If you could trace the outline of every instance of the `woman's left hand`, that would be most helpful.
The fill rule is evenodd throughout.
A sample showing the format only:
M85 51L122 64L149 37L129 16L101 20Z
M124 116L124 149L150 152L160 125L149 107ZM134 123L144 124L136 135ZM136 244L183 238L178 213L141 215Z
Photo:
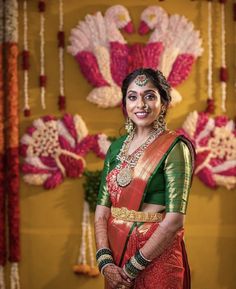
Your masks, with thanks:
M111 264L105 268L103 272L104 276L112 289L121 289L130 288L133 286L133 282L129 280L128 276L125 273L121 268L113 264Z

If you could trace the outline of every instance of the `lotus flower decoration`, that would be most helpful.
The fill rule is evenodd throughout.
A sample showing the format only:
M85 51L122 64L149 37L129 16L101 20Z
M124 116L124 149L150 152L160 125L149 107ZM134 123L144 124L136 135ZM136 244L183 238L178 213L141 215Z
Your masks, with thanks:
M73 178L80 178L86 166L85 155L92 150L99 158L104 158L110 143L106 135L102 134L89 135L88 130L85 123L79 115L75 115L65 114L61 119L57 119L51 116L47 116L34 120L32 126L29 127L21 140L21 155L24 157L24 161L22 165L22 171L24 175L24 179L27 183L37 185L43 185L45 189L51 189L61 184L66 177Z

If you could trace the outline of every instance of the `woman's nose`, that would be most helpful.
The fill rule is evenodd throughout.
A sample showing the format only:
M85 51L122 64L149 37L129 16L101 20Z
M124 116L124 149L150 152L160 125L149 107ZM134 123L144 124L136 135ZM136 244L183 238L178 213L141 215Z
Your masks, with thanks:
M137 108L143 108L145 104L145 103L142 97L139 97L137 103Z

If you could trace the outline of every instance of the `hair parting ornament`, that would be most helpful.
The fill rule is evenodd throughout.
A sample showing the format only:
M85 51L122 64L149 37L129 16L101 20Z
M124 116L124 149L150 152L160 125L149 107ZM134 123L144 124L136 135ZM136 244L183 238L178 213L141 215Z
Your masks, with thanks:
M145 74L142 74L138 75L134 81L136 85L140 86L141 87L146 85L149 79L148 78Z

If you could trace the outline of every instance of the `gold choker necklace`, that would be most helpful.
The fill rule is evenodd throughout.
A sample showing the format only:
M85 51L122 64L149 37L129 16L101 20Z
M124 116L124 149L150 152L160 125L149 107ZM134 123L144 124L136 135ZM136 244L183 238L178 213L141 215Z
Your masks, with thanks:
M117 156L117 160L121 161L120 162L116 168L120 170L116 178L117 184L121 187L125 187L130 184L133 178L133 170L141 156L142 156L146 148L164 131L162 127L152 131L147 139L139 148L135 150L132 154L128 155L128 150L133 139L134 135L134 133L128 135L128 136L124 142L121 149L119 154ZM121 165L124 161L127 165L121 169Z

